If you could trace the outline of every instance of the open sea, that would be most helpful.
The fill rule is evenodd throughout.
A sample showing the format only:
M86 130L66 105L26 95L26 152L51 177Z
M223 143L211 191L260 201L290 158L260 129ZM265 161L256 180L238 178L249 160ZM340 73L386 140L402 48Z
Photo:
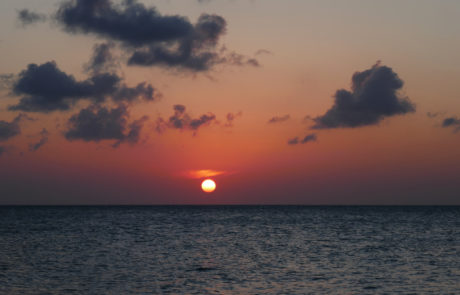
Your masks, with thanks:
M0 207L0 294L460 294L460 207L354 207L264 206L197 206L91 207Z

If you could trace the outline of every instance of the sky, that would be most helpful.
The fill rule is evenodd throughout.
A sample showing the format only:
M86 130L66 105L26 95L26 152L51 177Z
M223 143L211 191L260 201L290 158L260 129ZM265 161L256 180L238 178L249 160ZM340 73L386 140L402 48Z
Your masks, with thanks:
M460 90L458 86L460 75L460 1L400 1L210 0L90 0L2 0L0 4L0 199L1 205L252 204L353 205L460 205ZM215 180L218 189L211 193L202 192L200 185L206 177Z

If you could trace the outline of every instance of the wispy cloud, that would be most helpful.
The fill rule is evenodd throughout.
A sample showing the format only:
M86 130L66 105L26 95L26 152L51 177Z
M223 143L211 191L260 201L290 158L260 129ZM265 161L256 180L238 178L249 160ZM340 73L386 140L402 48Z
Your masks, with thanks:
M184 172L183 175L188 178L197 179L211 177L225 174L229 174L229 172L227 171L222 171L207 169L203 169L201 170L189 170Z

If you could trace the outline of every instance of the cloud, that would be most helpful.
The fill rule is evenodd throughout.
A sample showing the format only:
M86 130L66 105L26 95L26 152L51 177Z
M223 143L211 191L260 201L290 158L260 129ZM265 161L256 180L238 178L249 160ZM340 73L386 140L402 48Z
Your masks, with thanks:
M197 72L209 70L213 66L220 63L231 62L225 58L220 57L216 49L218 39L226 32L226 23L225 19L217 15L202 14L188 35L182 37L174 42L155 44L149 44L146 48L136 50L128 60L128 65L148 66L152 66L156 65L160 66L181 68Z
M18 16L17 14L18 19L22 25L22 26L26 26L32 24L40 22L44 22L46 20L46 16L42 14L31 11L27 9L23 9L18 11Z
M265 49L260 49L255 52L255 56L267 54L270 55L274 54L270 51Z
M242 112L241 111L237 113L230 113L232 112L227 113L226 117L226 121L224 125L226 127L233 127L233 123L235 119L242 116Z
M288 139L287 143L290 145L295 145L299 143L299 138L297 137L289 139Z
M160 133L169 128L174 129L180 129L185 130L187 129L197 131L200 127L208 125L216 121L216 116L212 113L203 114L199 117L195 119L191 118L189 114L185 112L186 106L178 104L173 106L174 111L174 115L170 116L167 121L160 117L157 121L157 125L156 130Z
M456 132L460 131L460 119L459 119L455 117L448 117L443 120L442 125L443 128L448 128L452 127L454 128L454 132Z
M125 1L120 5L115 5L111 0L78 0L76 1L64 1L60 6L56 15L57 20L63 25L66 30L72 33L82 33L86 34L91 33L105 38L119 41L130 46L139 47L148 44L163 42L170 42L190 35L194 30L193 25L184 17L175 15L171 16L162 16L154 7L148 8L136 1Z
M60 5L56 14L56 18L66 31L72 33L92 34L110 40L119 42L124 50L129 54L128 65L145 66L159 66L178 69L184 69L196 72L206 71L216 64L225 63L231 63L238 59L238 53L233 56L221 56L217 49L217 45L221 36L226 32L227 22L223 17L213 14L202 14L194 25L185 17L177 15L162 15L153 7L147 7L143 4L133 0L124 1L120 4L115 4L110 0L74 0L64 2ZM257 60L253 59L244 60L244 57L241 61L246 64L258 66Z
M435 112L437 113L430 112L427 112L427 116L430 118L435 118L442 114L444 113Z
M229 172L225 171L220 171L208 169L203 169L201 170L190 170L185 172L184 175L185 176L189 178L197 179L211 177L226 174Z
M25 115L21 114L20 114L10 122L0 120L0 141L5 141L20 134L21 130L19 125L20 121L24 118L30 118Z
M48 139L49 133L44 127L40 133L41 138L40 139L38 142L29 145L29 150L32 151L36 151L40 148L46 143L48 142Z
M456 125L460 125L460 120L454 117L452 117L448 118L444 119L444 120L442 124L443 127L448 127Z
M317 135L314 133L306 135L302 140L300 140L299 137L297 137L290 139L289 139L287 143L290 145L304 144L310 142L316 141L317 139Z
M384 66L382 67L379 62L369 69L361 72L356 72L352 77L352 87L351 91L341 89L336 92L333 106L323 115L313 119L315 123L311 128L315 129L342 128L358 127L377 124L386 117L413 112L415 112L415 105L406 97L400 97L398 91L403 87L403 82L391 68Z
M228 51L228 50L225 46L223 47L222 47L220 51L222 55L221 56L219 60L216 60L216 63L221 63L236 66L247 66L260 67L260 63L257 59L248 57L242 54L237 53L233 51Z
M86 80L78 81L71 75L66 74L57 67L56 63L52 61L41 65L33 64L29 64L27 68L20 73L12 88L14 94L18 96L22 96L18 104L9 107L9 110L20 110L30 112L45 112L69 110L76 102L83 99L87 99L95 103L103 102L109 97L118 102L123 101L131 102L141 98L148 101L154 100L154 87L144 82L139 84L133 88L129 87L122 83L122 78L113 73L96 73Z
M114 42L108 42L106 43L102 43L94 45L93 52L92 56L89 63L85 67L86 71L94 73L107 72L113 71L117 66L116 60L112 53L112 51L115 46Z
M312 133L314 134L310 134L304 137L305 138L300 141L301 144L304 144L308 142L315 141L317 140L317 138L316 134Z
M0 74L0 90L5 89L10 89L12 86L14 82L15 77L14 74Z
M148 117L146 116L132 122L133 123L127 123L130 116L127 105L121 104L116 107L111 109L99 106L100 105L92 105L87 108L83 109L77 114L73 115L68 121L69 129L64 133L67 140L83 140L88 142L92 141L97 142L104 140L116 140L112 147L117 147L122 143L137 143L140 137L140 133L143 126Z
M1 146L0 147L0 156L2 156L2 154L6 151L5 147Z
M276 123L278 123L286 121L290 119L290 115L288 114L287 114L283 116L277 116L273 117L270 119L268 121L269 124Z
M160 97L156 90L152 85L145 82L140 82L137 86L133 87L128 87L125 85L120 86L118 90L112 94L112 99L117 102L125 101L132 102L141 98L146 101L152 101L155 99Z

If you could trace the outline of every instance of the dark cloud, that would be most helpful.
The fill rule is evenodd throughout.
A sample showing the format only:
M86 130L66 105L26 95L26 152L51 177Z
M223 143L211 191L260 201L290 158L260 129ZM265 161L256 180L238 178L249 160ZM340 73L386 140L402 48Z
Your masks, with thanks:
M129 130L124 140L126 142L131 143L133 144L138 142L140 138L140 133L143 127L144 123L148 120L148 116L143 116L143 117L139 119L134 121L128 126Z
M208 70L214 65L222 63L241 63L255 66L259 65L257 60L240 57L236 54L223 56L217 49L217 45L220 38L226 31L227 22L222 16L207 14L202 14L194 25L185 17L174 15L162 15L153 7L148 7L134 0L127 0L118 5L109 0L75 0L62 2L56 14L57 21L70 33L94 34L103 38L120 42L129 54L128 65L147 66L161 66L169 68L185 69L198 72Z
M124 103L117 106L117 107L110 109L96 105L92 105L87 108L83 109L77 114L73 115L68 122L69 128L65 133L65 137L69 140L81 140L98 142L102 140L115 140L114 148L118 146L122 143L126 142L134 144L138 142L141 130L148 117L145 116L128 124L128 120L130 116L128 108Z
M277 116L273 117L270 119L268 121L269 124L276 123L278 123L286 121L290 119L290 115L288 114L287 114L283 116Z
M118 90L112 95L112 100L119 102L124 101L131 102L140 99L147 101L152 101L161 95L158 95L156 89L150 84L145 83L147 82L143 82L134 87L128 87L125 85L120 86Z
M64 1L60 6L57 12L57 20L64 26L66 30L72 33L92 33L110 39L120 41L127 45L138 47L153 43L177 41L176 40L190 35L194 30L193 26L185 17L177 16L163 16L154 7L148 8L134 0L123 1L121 5L117 5L109 0L74 0L72 1Z
M113 71L117 67L117 63L112 51L115 45L113 42L108 42L106 43L96 44L93 49L93 54L89 63L85 67L86 71L96 73Z
M460 131L460 119L459 119L455 117L447 117L449 118L445 118L442 123L442 127L446 128L450 128L450 127L454 128L454 132L456 132Z
M156 129L158 132L162 132L168 128L175 129L187 129L197 131L200 127L208 125L216 121L216 117L213 113L204 114L199 117L194 119L190 117L190 115L185 112L186 106L178 104L173 107L174 111L174 115L170 116L168 120L166 120L160 117L157 121L157 125Z
M413 112L415 111L415 105L406 97L400 97L398 91L403 87L403 82L390 67L382 66L378 63L369 69L362 72L356 72L352 78L352 90L348 91L343 89L337 91L334 97L335 99L334 104L324 115L314 118L314 122L313 129L339 128L357 127L377 124L386 117Z
M18 19L23 26L29 25L35 23L42 22L46 20L46 16L42 14L31 11L30 11L27 9L23 9L18 11Z
M317 139L317 135L313 133L313 134L306 135L306 136L299 142L303 144L309 142L318 140Z
M40 133L40 135L41 137L39 141L35 143L29 145L29 150L32 151L36 151L40 148L45 144L49 141L48 140L49 133L44 127Z
M228 61L224 58L220 57L216 50L217 43L220 36L224 34L226 30L226 23L225 19L217 15L202 14L189 34L171 43L151 44L145 48L136 50L128 60L128 65L151 66L155 65L169 67L177 67L186 69L197 72L209 70L213 65L226 62Z
M118 76L110 74L106 74L96 75L84 81L78 81L71 75L69 75L59 69L55 62L48 62L41 65L31 64L19 74L19 78L13 86L13 92L17 95L25 95L16 106L10 106L10 110L17 110L41 112L45 112L57 110L67 110L78 100L84 98L89 98L98 101L102 101L106 95L110 94L116 91L116 87L120 80Z
M290 139L289 139L287 143L290 145L304 144L310 142L316 141L317 139L317 135L314 133L306 135L302 140L300 140L299 137L297 137Z
M21 120L26 116L23 115L19 115L10 122L0 120L0 141L5 141L11 138L20 134L21 130L19 124Z
M444 119L443 123L442 124L443 127L448 127L458 125L460 125L460 120L454 117L452 117Z
M125 101L130 102L136 99L142 99L150 101L154 99L154 89L150 84L142 83L133 88L131 88L122 83L122 78L113 73L96 73L86 80L78 81L71 75L69 75L59 69L55 62L48 62L41 65L31 64L19 74L19 78L15 82L12 89L14 94L22 97L17 105L10 106L9 110L19 110L31 112L47 112L61 110L69 110L78 100L87 99L93 102L103 102L109 97L116 101Z

